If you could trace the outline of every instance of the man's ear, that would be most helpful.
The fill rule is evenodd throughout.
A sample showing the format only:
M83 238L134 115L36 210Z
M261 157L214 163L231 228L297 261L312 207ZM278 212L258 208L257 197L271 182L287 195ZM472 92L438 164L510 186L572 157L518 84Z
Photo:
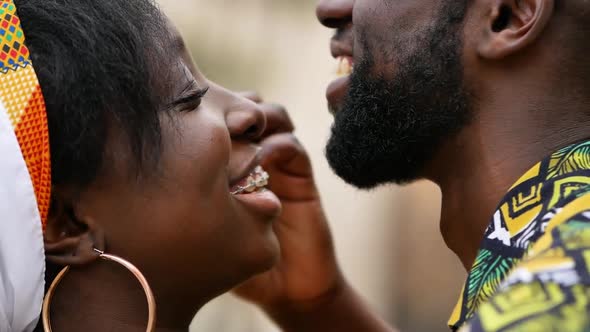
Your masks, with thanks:
M554 0L484 0L487 14L485 16L486 24L483 37L478 46L478 52L481 57L488 59L500 59L516 53L524 49L535 42L539 37L547 26L554 13Z
M78 201L71 195L69 191L53 188L51 205L44 235L46 258L52 263L63 266L69 265L78 266L89 264L98 258L98 253L93 249L98 249L104 252L104 234L98 225L89 217L84 215L80 210Z

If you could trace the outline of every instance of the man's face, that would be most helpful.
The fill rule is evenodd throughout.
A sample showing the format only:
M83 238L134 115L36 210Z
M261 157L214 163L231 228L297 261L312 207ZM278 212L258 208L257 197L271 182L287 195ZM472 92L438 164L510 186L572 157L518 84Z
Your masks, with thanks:
M463 21L468 0L321 0L316 11L322 24L337 30L332 42L332 53L340 62L340 72L344 75L329 86L327 93L330 109L336 117L326 151L330 165L339 176L356 187L369 188L389 182L404 183L423 177L422 171L443 141L459 131L470 120L469 99L463 85L462 47Z

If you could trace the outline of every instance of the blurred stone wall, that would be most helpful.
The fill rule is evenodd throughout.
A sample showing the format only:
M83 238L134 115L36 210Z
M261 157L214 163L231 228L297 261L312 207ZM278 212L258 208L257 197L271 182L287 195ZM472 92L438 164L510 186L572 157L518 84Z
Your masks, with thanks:
M438 190L430 183L421 183L404 188L393 186L368 192L360 192L346 185L331 172L323 156L323 151L332 120L327 111L324 93L327 84L335 75L336 63L329 55L328 42L332 32L317 23L314 12L315 0L160 0L162 7L181 30L201 70L211 79L231 89L259 91L266 100L280 102L288 107L297 127L297 134L309 151L313 161L315 173L336 241L339 259L348 278L361 292L373 308L389 321L406 331L446 331L446 320L458 295L464 274L457 259L444 245L439 232L438 221L440 200ZM198 314L192 326L192 331L205 332L270 332L279 331L256 309L228 295L215 300Z

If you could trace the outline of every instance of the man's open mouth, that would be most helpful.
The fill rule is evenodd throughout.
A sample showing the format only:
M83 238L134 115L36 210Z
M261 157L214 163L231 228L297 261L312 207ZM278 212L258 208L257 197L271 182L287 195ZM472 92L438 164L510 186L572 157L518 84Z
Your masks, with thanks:
M348 76L348 75L352 74L353 70L354 70L353 61L352 57L348 56L341 56L337 57L337 59L338 63L337 72L338 77Z

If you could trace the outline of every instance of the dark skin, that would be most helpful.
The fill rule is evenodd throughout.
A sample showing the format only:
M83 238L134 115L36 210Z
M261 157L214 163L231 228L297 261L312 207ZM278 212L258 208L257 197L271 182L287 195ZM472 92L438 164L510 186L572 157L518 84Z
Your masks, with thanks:
M175 63L167 67L173 83L158 92L171 100L185 100L161 117L163 146L157 169L144 166L138 178L123 131L113 122L106 148L107 161L97 178L85 188L54 187L54 205L45 235L47 258L54 264L73 266L57 290L51 312L53 331L145 331L147 316L146 298L138 283L128 271L113 263L99 260L94 248L122 257L136 265L147 278L155 295L157 304L157 331L186 331L197 311L209 300L273 266L279 256L279 246L272 226L281 212L280 202L271 194L231 195L232 183L247 176L254 166L261 163L268 168L275 182L297 180L300 167L290 173L291 165L275 165L286 162L282 154L296 151L303 160L308 160L299 144L292 135L293 126L284 109L270 104L256 103L210 82L201 74L188 53L177 30L170 23L169 27L175 47ZM183 98L194 92L208 87L208 92L201 98ZM284 187L293 187L292 183L284 183ZM308 165L303 172L311 171Z
M562 22L553 10L553 2L540 0L505 1L479 0L472 5L466 23L464 58L466 82L478 92L477 120L448 142L444 143L421 176L436 181L442 188L444 197L441 227L446 241L467 267L471 264L484 229L494 206L511 183L534 163L558 147L583 138L587 120L580 111L588 106L586 91L571 90L581 82L559 82L543 79L549 76L563 74L551 46L559 45L562 39L558 27L568 28L567 20ZM308 158L290 134L279 134L293 129L283 111L267 115L268 126L255 140L262 140L262 162L273 174L271 186L283 200L284 213L271 227L275 232L258 231L259 255L249 254L247 259L239 253L229 252L227 266L240 271L222 271L215 280L204 280L190 274L181 280L170 280L178 274L161 274L161 258L154 259L154 245L135 250L119 248L117 254L126 253L149 277L159 298L160 330L186 330L190 308L196 311L211 295L222 291L221 283L228 285L256 270L262 271L274 263L273 238L269 233L276 235L281 247L280 260L274 268L252 279L237 289L238 294L258 304L287 331L388 331L392 330L364 304L339 271L328 229L313 180ZM54 315L55 325L65 330L77 321L89 330L104 330L104 323L113 329L142 330L145 319L143 296L128 275L102 264L94 264L90 269L77 271L63 284L71 283L56 300L57 307L70 315ZM64 207L74 208L75 222L58 213L54 218L47 247L53 261L65 264L82 265L96 259L91 247L110 247L117 243L117 232L109 226L108 218L95 218L91 212L99 213L79 202L87 201L70 188L57 188ZM356 24L369 24L373 34L381 33L386 21L394 18L405 19L408 24L427 24L440 0L406 1L390 4L366 0L320 1L317 14L325 25L342 28L339 52L352 52L352 38ZM76 285L98 294L94 312L84 305L76 306ZM509 24L500 31L491 29L499 18L501 5L512 6ZM180 52L183 63L199 82L196 69L186 64L186 52ZM185 262L173 261L167 266L176 272ZM337 108L343 94L334 94L331 103ZM555 127L554 109L560 109L559 129ZM194 242L196 238L184 238L172 243ZM119 220L129 221L119 216L124 210L110 216ZM135 224L129 232L146 231ZM239 98L240 103L231 105L254 105ZM176 248L158 248L158 251L178 251ZM224 116L204 111L218 120ZM212 146L226 146L223 139ZM242 134L249 125L239 125ZM111 286L111 291L105 291L104 284ZM217 178L210 174L205 179L210 180ZM151 211L151 204L141 206ZM462 167L448 168L451 163ZM86 226L78 230L80 221ZM226 244L237 241L234 236ZM128 243L129 236L119 243ZM265 133L280 133L266 137ZM166 220L178 220L167 215ZM191 256L194 250L185 249ZM168 259L175 255L161 255ZM412 33L411 29L399 33ZM516 94L514 86L521 88ZM157 197L165 202L167 197ZM166 296L175 293L179 297Z
M463 45L464 83L477 98L473 111L476 118L456 135L444 141L419 176L431 180L440 186L443 196L440 229L448 247L456 253L466 269L470 269L489 221L496 206L510 186L534 164L559 148L588 137L590 94L586 80L588 76L578 50L571 46L581 45L578 24L585 21L577 14L588 9L579 1L561 3L560 13L556 12L554 0L473 0L468 10L462 33ZM303 262L297 256L284 259L272 272L252 281L251 287L265 291L247 294L247 298L260 304L285 331L389 331L393 330L366 307L336 268L331 271L333 264L313 266L314 260ZM356 32L361 26L366 32L366 42L373 47L386 42L389 34L412 34L430 23L443 0L319 0L316 14L322 24L338 31L332 41L333 57L348 56L357 59L362 51L354 48ZM327 96L332 109L339 110L346 94L346 84L341 82L328 88ZM305 257L330 256L331 246L322 246L316 243L306 248ZM395 66L384 59L373 58L381 75L395 75ZM287 286L287 280L307 281L304 292ZM320 275L297 274L299 265ZM283 245L283 257L297 252ZM391 31L391 22L399 22L400 30ZM286 242L279 236L280 245ZM295 229L305 231L304 226Z

